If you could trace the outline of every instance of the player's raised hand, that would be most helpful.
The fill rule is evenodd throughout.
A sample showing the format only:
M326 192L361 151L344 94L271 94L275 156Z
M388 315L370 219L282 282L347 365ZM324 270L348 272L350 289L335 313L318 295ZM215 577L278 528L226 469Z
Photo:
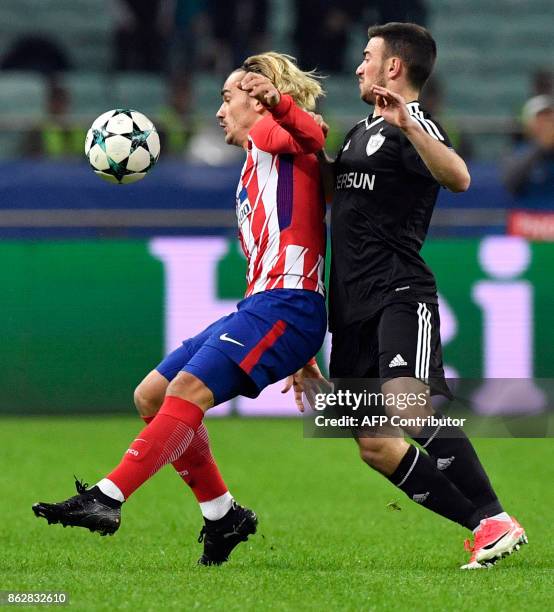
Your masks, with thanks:
M325 137L327 137L329 130L329 126L324 120L322 116L322 115L309 111L307 111L308 113L315 121L321 128Z
M412 125L413 121L408 110L405 99L400 95L378 85L373 85L371 91L375 96L376 102L376 106L379 110L380 114L389 124L394 125L402 129L406 128Z
M266 108L273 108L278 104L281 98L281 94L270 80L266 77L259 74L248 72L240 82L239 86L242 90L247 92L249 96L258 99Z

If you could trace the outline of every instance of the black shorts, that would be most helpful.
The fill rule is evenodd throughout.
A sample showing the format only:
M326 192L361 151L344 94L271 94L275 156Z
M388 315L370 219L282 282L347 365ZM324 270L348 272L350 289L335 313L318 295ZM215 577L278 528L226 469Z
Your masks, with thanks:
M432 394L441 394L451 397L444 375L440 334L440 322L438 305L421 302L388 304L373 317L333 333L330 363L330 378L370 378L384 381L400 377L410 377L419 379L430 385Z

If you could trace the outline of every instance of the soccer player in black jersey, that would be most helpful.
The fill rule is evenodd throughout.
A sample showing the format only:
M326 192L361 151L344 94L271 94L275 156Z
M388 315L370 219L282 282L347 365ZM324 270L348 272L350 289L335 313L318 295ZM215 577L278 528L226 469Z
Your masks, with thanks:
M381 390L387 397L398 398L401 393L449 395L443 371L435 277L420 255L440 186L455 192L467 191L471 180L465 163L451 147L444 129L418 104L419 93L432 71L436 56L436 44L427 30L415 24L391 23L370 28L362 62L356 70L362 100L373 107L373 113L350 129L335 162L322 153L320 159L334 190L331 208L331 237L330 326L333 337L330 367L331 378L372 378L380 380ZM523 528L504 511L470 441L459 427L440 427L405 430L424 450L407 442L403 437L366 436L366 432L355 431L361 458L419 504L474 531L475 538L469 561L463 568L483 568L520 547L527 540ZM298 404L303 377L301 370L293 379ZM428 400L422 414L433 414Z

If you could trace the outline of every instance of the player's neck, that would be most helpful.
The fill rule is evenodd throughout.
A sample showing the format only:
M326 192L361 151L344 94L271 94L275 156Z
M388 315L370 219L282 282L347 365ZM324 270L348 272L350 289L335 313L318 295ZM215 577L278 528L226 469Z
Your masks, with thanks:
M405 102L408 103L418 101L420 92L410 87L399 88L394 86L393 84L387 84L386 87L391 91L400 95L404 98ZM381 116L381 113L377 106L374 106L373 117L374 118Z
M242 144L242 148L243 148L248 151L248 135L255 125L264 118L270 114L268 111L264 111L258 115L254 120L250 126Z

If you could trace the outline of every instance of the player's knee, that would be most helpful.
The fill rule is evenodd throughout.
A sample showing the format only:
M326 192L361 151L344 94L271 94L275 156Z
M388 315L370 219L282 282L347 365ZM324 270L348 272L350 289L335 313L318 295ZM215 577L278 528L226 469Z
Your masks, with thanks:
M383 439L375 438L369 438L362 441L361 440L359 449L360 453L360 457L366 464L375 469L379 469L379 467L383 462L387 454L388 446Z
M391 474L395 470L406 451L408 446L403 438L366 438L358 440L361 459L370 467L386 475Z
M154 416L158 411L160 407L160 402L158 397L148 392L148 390L141 384L135 389L133 397L135 406L140 416Z
M176 396L191 402L199 406L203 409L208 409L214 405L214 397L212 391L197 377L185 371L181 371L171 382L167 388L166 395L171 396Z

